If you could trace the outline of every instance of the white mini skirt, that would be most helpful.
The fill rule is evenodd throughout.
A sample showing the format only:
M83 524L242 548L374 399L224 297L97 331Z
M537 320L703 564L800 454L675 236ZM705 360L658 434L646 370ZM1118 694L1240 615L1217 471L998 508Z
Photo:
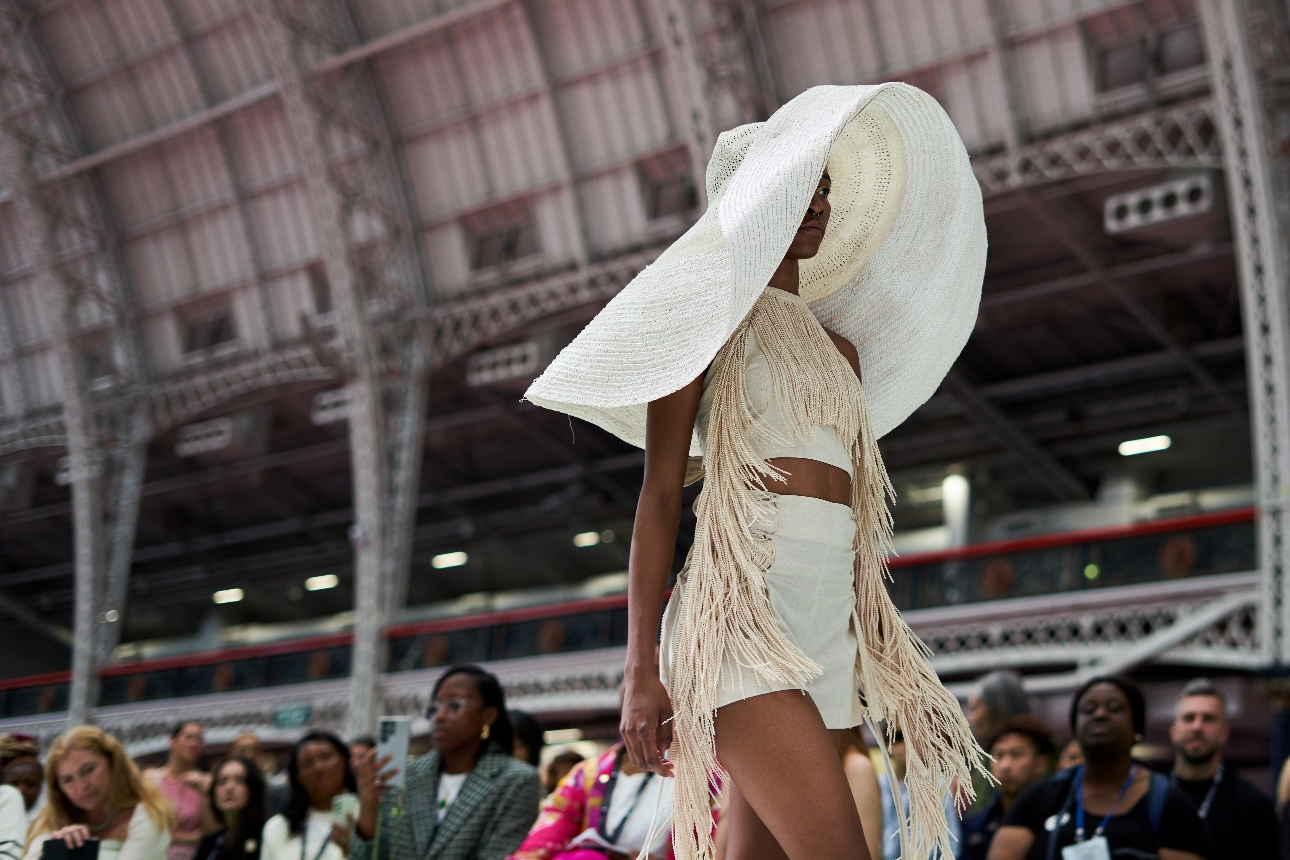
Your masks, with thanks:
M853 627L854 591L854 522L851 507L810 497L771 494L773 513L765 531L774 539L774 561L764 575L772 608L781 627L805 655L824 668L822 673L802 689L810 695L828 729L845 729L861 724L863 718L855 674L859 644ZM723 662L717 708L763 694L799 687L768 685L752 670L728 655ZM689 561L680 573L663 618L659 669L664 684L670 689L677 610L684 600Z

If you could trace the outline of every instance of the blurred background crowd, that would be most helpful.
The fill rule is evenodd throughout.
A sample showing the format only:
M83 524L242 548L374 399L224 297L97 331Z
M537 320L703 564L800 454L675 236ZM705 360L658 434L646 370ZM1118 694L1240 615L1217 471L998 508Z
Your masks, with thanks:
M134 759L114 735L88 724L65 731L44 750L28 735L0 735L0 858L40 860L45 842L59 839L74 848L94 839L102 860L330 860L421 860L427 858L574 860L670 855L671 780L633 768L617 742L546 743L561 730L543 730L531 714L508 709L497 677L475 665L457 665L442 673L428 699L429 733L415 738L408 761L390 762L371 735L345 739L328 730L307 729L293 742L267 745L254 733L243 733L226 744L207 744L200 718L173 725L167 752ZM1224 753L1232 735L1226 697L1208 678L1191 679L1172 702L1167 751L1143 743L1149 705L1139 685L1125 676L1093 677L1071 697L1067 719L1057 732L1035 713L1017 674L998 670L976 681L965 709L973 731L989 754L994 782L947 786L945 810L960 860L1018 860L1041 855L1045 823L1067 811L1072 774L1087 767L1090 780L1102 770L1150 773L1153 789L1109 830L1112 848L1149 855L1173 845L1209 860L1290 860L1290 828L1280 826L1290 797L1290 764L1281 771L1274 799L1250 782ZM895 827L907 813L905 744L899 726L887 726L879 740L856 728L839 752L874 860L899 860L901 849ZM711 805L719 859L726 855L719 790Z

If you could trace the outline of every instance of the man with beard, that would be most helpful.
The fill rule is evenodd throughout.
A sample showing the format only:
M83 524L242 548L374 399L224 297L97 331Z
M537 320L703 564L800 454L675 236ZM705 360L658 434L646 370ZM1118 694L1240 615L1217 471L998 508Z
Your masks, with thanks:
M1278 856L1278 825L1271 801L1234 771L1225 767L1220 752L1230 735L1224 696L1207 678L1196 678L1185 686L1177 703L1175 720L1170 729L1170 737L1176 752L1172 782L1191 798L1212 839L1214 850L1213 860L1275 860Z

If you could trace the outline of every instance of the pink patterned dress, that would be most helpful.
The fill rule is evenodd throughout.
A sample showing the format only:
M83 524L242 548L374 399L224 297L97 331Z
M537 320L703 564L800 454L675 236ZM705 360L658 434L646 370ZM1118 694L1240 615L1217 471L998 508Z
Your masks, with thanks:
M176 818L176 829L183 831L199 830L202 825L202 815L204 799L200 791L179 779L175 779L159 768L155 773L158 787L162 793L172 804ZM166 850L166 860L193 860L198 846L194 844L172 844Z

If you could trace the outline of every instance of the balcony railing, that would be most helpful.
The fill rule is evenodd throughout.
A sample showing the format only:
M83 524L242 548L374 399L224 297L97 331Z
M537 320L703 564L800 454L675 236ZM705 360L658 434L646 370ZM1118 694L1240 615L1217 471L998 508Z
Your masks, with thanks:
M919 609L1017 597L1099 589L1130 584L1244 571L1256 568L1254 509L1245 509L986 544L892 559L893 596L900 609ZM390 641L388 672L402 672L466 662L482 662L626 645L626 595L614 596L395 626L386 630ZM351 634L345 633L193 655L118 664L102 670L101 707L337 679L350 675ZM0 681L0 719L66 711L68 672Z

